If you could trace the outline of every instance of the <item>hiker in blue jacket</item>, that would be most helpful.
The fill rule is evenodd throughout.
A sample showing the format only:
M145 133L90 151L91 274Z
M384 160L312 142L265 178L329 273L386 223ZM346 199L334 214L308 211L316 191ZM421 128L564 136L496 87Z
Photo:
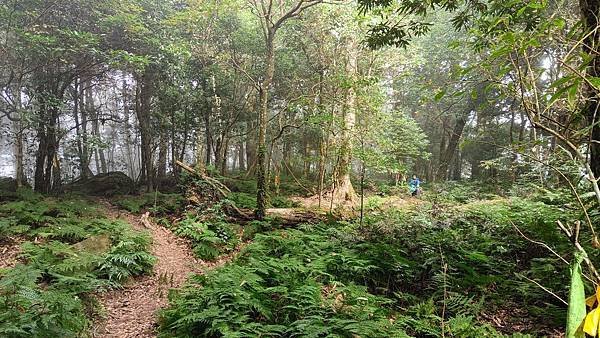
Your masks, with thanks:
M417 195L419 192L419 190L421 182L417 176L413 174L412 178L409 183L409 189L411 193L412 196L417 196Z

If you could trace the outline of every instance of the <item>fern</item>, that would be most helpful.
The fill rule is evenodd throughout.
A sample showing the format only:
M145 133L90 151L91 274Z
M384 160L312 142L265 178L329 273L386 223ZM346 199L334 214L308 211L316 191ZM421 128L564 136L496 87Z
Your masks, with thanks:
M23 200L0 205L0 235L17 233L36 240L22 243L21 260L27 265L18 265L13 268L0 270L0 337L75 337L84 335L89 325L86 303L89 293L115 287L130 276L138 275L150 271L155 259L148 251L150 242L149 235L131 231L128 224L103 218L99 211L83 199L61 199L43 198L35 193Z
M0 332L0 336L9 337L74 337L88 325L88 321L85 317L82 305L76 294L70 291L61 290L53 287L42 289L37 284L42 277L41 271L29 266L18 265L4 275L0 281Z
M176 235L192 240L194 254L203 260L214 260L221 254L231 250L235 248L238 242L237 235L237 227L221 221L205 222L199 221L197 217L188 214L183 220L176 224L174 232Z

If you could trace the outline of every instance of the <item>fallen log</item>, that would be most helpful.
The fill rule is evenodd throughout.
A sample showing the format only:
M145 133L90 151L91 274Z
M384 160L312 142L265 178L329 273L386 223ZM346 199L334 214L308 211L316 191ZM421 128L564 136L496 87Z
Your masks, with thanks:
M222 195L222 197L226 197L231 191L223 184L217 180L209 176L197 171L193 168L178 160L176 160L176 164L186 171L203 180L210 185Z
M326 213L318 213L314 211L297 208L268 208L266 211L266 216L273 219L278 222L283 226L293 226L304 223L318 223L326 220Z
M226 198L231 191L222 183L215 179L196 170L190 166L176 159L176 164L191 174L205 182L221 195L221 198ZM251 216L238 208L234 203L229 206L237 215L236 216L244 218L250 218Z
M266 211L266 216L273 219L282 226L294 226L303 223L317 223L326 220L326 214L299 208L268 208ZM203 173L199 172L192 167L178 160L175 163L189 173L200 179L217 191L221 198L226 198L231 191L222 183L215 179ZM241 223L245 223L256 219L252 210L241 210L232 203L225 207L232 211L232 220ZM194 204L198 204L197 197L192 195L190 199Z

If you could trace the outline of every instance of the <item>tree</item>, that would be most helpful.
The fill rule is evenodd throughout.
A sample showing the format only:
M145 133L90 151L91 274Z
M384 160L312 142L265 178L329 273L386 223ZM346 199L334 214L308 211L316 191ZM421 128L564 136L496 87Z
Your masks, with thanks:
M258 131L257 152L257 208L255 214L258 219L264 219L267 205L268 184L266 155L267 151L266 138L268 120L269 98L268 92L272 83L275 70L275 43L276 33L286 21L296 17L305 10L322 2L322 0L300 0L289 3L285 1L279 2L272 0L251 0L252 11L260 19L265 44L264 65L264 73L259 84Z
M600 2L591 0L580 0L579 3L583 25L584 40L581 46L586 56L586 67L587 75L596 81L595 79L600 79L600 58L598 54L600 43L600 32L597 31L600 24ZM583 85L586 99L583 109L583 113L590 129L589 133L590 165L592 171L595 177L600 177L600 126L598 126L598 112L600 108L600 90L597 85L586 81Z

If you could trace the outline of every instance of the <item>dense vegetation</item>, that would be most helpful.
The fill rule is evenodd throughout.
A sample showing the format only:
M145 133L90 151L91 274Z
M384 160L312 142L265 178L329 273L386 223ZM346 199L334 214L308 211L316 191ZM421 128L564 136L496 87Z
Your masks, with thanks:
M595 229L600 219L600 2L595 0L355 0L161 0L3 0L0 7L0 337L75 337L108 334L177 337L329 337L456 337L535 336L598 337L600 329L600 241ZM140 321L121 315L129 300L138 308ZM163 288L172 289L168 302Z
M554 244L558 252L569 249L570 245L555 229L555 221L565 217L566 206L555 200L550 192L538 192L527 197L487 195L489 200L478 200L478 191L467 194L459 189L448 189L445 195L397 209L381 208L382 196L369 200L370 215L362 226L356 222L336 222L302 226L297 229L275 229L257 235L234 262L208 274L193 278L188 287L171 295L172 306L161 313L163 336L185 337L202 336L215 337L276 336L295 337L299 336L426 337L452 336L459 337L501 336L503 331L508 334L517 327L534 335L551 334L564 323L566 306L529 281L534 279L566 299L569 267L556 257L548 257L547 250L526 240L522 236L535 237ZM511 312L500 328L492 320L503 311Z
M61 198L49 198L27 191L22 191L18 200L0 204L0 241L5 244L16 238L22 240L19 263L10 268L0 269L0 335L10 337L62 337L75 336L91 326L90 317L98 312L93 293L117 287L129 277L149 272L155 259L148 251L150 239L147 234L133 231L126 223L105 218L100 210L93 207L91 202L80 196Z

